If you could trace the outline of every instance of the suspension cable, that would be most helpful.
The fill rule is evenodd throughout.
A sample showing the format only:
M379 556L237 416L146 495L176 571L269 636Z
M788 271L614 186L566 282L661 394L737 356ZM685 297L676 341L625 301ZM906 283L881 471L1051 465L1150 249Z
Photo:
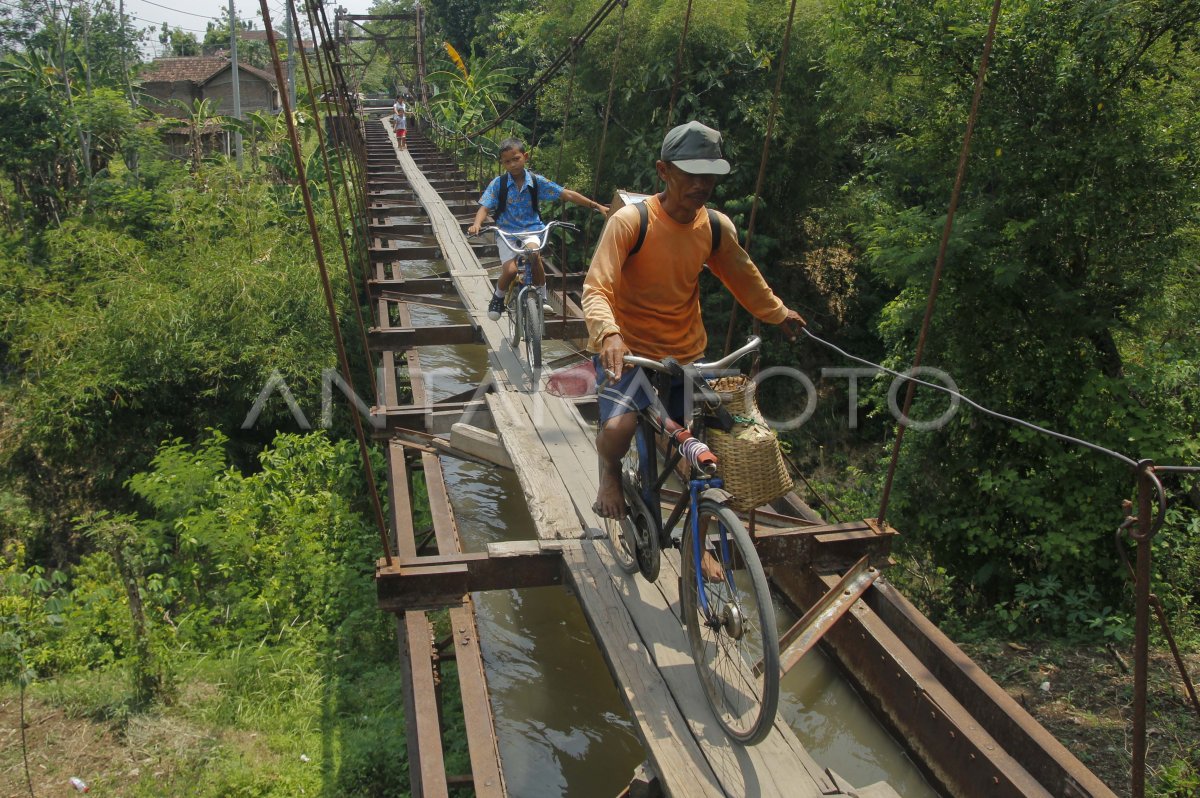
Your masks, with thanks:
M354 384L338 320L336 306L327 269L300 145L289 99L286 92L281 92L281 102L288 129L290 141L321 281L325 301L336 346L342 378L352 391ZM373 510L386 562L391 567L392 559L387 530L376 485L368 447L359 414L352 411L351 416L353 420ZM268 0L259 1L278 86L286 86L274 29L272 25Z
M693 0L688 0L685 16L677 49L676 60L667 116L666 129L671 130L673 117L681 73L684 48L689 29L693 4Z
M800 331L815 342L853 361L912 383L936 390L958 399L984 414L993 418L1088 449L1119 461L1136 470L1139 461L1119 452L1085 440L1054 431L1025 420L997 412L984 406L955 390L911 376L917 367L913 367L908 374L902 373L860 357L853 355L834 344L818 337L806 327Z
M369 254L369 222L366 208L365 179L358 157L358 128L349 110L345 85L334 85L332 68L330 68L327 82L325 64L328 59L328 50L323 54L318 53L316 60L320 82L326 92L332 92L339 115L346 123L339 127L344 136L348 137L352 154L350 172L341 156L341 148L335 148L347 198L347 202L353 206L350 210L355 220L354 231L364 293L372 318L376 324L381 324L375 304L370 302L369 280L372 276ZM307 61L302 44L300 51L310 97L313 93ZM314 33L314 46L316 46L316 33L318 29L311 5L307 5L306 12L310 26ZM360 188L351 196L347 180L352 180ZM294 3L289 0L289 12L295 15ZM376 393L376 402L378 403L378 385L372 380Z
M600 177L604 160L604 153L608 128L610 120L615 87L615 82L624 32L624 18L628 0L621 0L621 11L619 16L617 37L612 56L612 66L600 140L596 160L592 193L594 198L599 190ZM585 250L589 248L585 244Z
M796 0L792 0L782 44L778 70L762 148L759 167L746 231L744 248L749 252L753 236L757 212L769 159L770 145L778 109L780 96L790 48L790 42L796 5ZM738 305L735 299L732 304L728 322L725 343L725 355L731 351L733 332L738 313ZM755 318L753 324L753 334L758 335L760 326L759 320Z
M298 49L315 124L317 144L322 159L340 246L345 264L349 291L357 322L364 357L370 366L371 356L350 254L348 247L336 189L334 185L332 171L321 123L322 119L302 39L298 36ZM344 185L346 175L339 148L334 148ZM294 0L286 0L289 25L294 18ZM370 379L375 393L375 405L379 404L378 386L376 380ZM369 293L363 299L369 302ZM348 212L353 213L353 208L347 208ZM373 373L373 369L369 369L368 374Z
M561 185L563 181L562 173L565 148L570 117L573 106L573 94L577 70L578 58L576 53L572 60L568 90L564 111L563 125L560 134L560 144L556 174L556 182ZM561 328L565 334L567 318L566 257L566 236L562 235L560 239L559 253L562 277L560 282L561 314L562 319ZM559 216L560 221L565 221L566 208L564 203L560 203Z
M912 366L914 370L920 366L938 292L950 236L965 175L972 136L978 113L989 57L993 43L1002 0L994 0L976 79L973 96L946 218L940 241L923 320L917 343ZM899 420L881 498L877 522L881 527L885 524L887 508L906 426ZM906 418L911 407L916 387L916 382L910 382L907 387L901 418Z
M525 92L494 120L470 135L479 136L499 126L536 94L582 47L587 40L616 6L621 4L624 0L604 0L603 4L586 24L580 34L571 38L569 46L555 59L529 87Z

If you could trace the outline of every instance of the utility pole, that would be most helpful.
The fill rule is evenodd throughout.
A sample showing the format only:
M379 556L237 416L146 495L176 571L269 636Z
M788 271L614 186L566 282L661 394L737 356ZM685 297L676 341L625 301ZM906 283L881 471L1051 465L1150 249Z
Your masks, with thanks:
M296 89L295 38L300 35L298 25L296 21L293 4L285 0L287 4L287 86L290 108L296 108Z
M231 42L230 46L233 100L233 116L240 122L242 118L237 49L237 20L235 14L234 0L229 0L229 6L230 38ZM240 130L234 130L234 137L236 156L236 168L241 171L243 164L243 158L242 135Z

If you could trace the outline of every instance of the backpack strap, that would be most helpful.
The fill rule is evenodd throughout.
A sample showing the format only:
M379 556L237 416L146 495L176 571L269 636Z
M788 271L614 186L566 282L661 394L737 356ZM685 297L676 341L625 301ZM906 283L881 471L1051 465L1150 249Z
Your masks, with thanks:
M639 230L636 242L627 255L632 256L638 252L644 243L648 227L648 211L644 201L636 203L639 215ZM722 228L716 211L710 208L706 208L711 230L711 245L710 256L720 248L722 235Z
M497 206L493 214L493 219L498 219L504 212L507 206L508 182L506 173L500 175L497 179L499 181Z
M635 245L629 251L628 256L632 256L638 252L644 243L648 227L648 211L644 201L636 203L639 215L639 230Z
M530 183L529 189L532 208L539 222L541 221L538 193L538 182L536 173L527 170L527 172Z
M718 250L721 243L722 229L717 212L710 208L706 208L707 213L710 225L712 245L711 245L710 256Z

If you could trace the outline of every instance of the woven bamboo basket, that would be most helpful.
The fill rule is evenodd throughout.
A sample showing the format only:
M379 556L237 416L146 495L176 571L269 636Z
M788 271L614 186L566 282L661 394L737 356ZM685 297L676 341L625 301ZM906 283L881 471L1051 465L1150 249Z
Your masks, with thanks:
M726 489L734 496L729 505L738 511L748 511L780 497L792 489L793 484L782 455L776 433L767 426L755 400L755 384L744 376L738 375L710 381L710 385L721 397L722 403L735 418L736 424L728 433L715 429L708 430L707 442L719 459L718 475L724 479Z

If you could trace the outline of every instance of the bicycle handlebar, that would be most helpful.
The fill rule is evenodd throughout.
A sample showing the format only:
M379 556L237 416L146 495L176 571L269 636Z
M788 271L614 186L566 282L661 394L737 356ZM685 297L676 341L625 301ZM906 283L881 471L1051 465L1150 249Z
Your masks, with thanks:
M695 362L689 365L701 372L708 371L717 371L727 368L744 356L758 350L761 345L761 338L757 336L751 336L745 345L719 360L711 362ZM666 373L669 369L660 361L633 355L627 355L623 358L625 363L636 366L641 366L655 371Z
M503 237L513 251L538 252L544 249L548 241L549 233L554 227L563 227L576 232L578 227L572 224L555 220L549 222L542 230L519 233L513 233L507 232L494 225L481 228L480 233L489 232L494 232Z

